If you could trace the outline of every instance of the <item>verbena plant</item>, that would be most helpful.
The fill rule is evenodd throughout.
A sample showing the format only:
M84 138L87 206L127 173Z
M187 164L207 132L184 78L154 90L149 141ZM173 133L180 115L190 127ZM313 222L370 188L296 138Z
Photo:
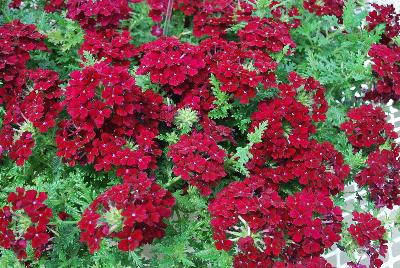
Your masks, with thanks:
M386 212L400 204L399 150L393 125L387 123L387 102L397 106L400 98L400 17L391 6L374 5L369 9L362 1L294 0L69 0L33 1L1 1L0 52L0 247L0 267L332 267L322 256L335 246L348 254L350 267L367 267L360 262L365 256L371 267L381 267L392 232L399 222L400 216ZM346 203L345 196L355 195L354 203ZM348 185L358 186L350 191Z

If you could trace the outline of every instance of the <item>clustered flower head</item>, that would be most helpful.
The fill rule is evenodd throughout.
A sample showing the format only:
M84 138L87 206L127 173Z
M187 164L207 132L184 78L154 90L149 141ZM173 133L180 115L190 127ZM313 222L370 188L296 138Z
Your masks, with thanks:
M234 24L243 21L249 20L254 9L253 5L254 1L247 1L227 0L208 0L203 2L203 4L198 7L198 11L194 14L193 21L193 35L198 38L203 36L220 37L227 34L227 29Z
M328 15L333 15L339 18L341 18L343 14L343 10L345 2L344 0L306 0L302 2L305 9L312 13L314 13L319 16Z
M369 154L367 162L368 167L364 169L355 177L355 181L361 186L368 186L371 199L375 202L376 208L387 207L392 210L393 205L400 205L400 191L399 187L400 183L400 162L398 161L399 153L399 148L396 147L392 150L383 149L375 151Z
M51 13L56 12L62 10L66 8L66 5L65 0L46 0L45 4L44 9L46 12Z
M351 235L358 245L366 252L370 259L370 268L380 267L384 263L378 256L382 256L384 257L388 249L386 240L384 237L385 233L385 229L382 225L381 221L376 218L368 213L362 213L355 211L353 213L353 220L355 223L350 225L347 230ZM366 268L366 265L361 265L357 263L352 262L348 264L353 268Z
M221 84L220 90L224 92L233 93L235 98L239 99L240 103L248 103L251 98L254 98L258 90L267 90L272 87L276 87L276 78L274 72L277 65L268 54L258 50L244 49L239 43L233 42L228 42L222 39L208 39L201 43L207 53L206 62L210 69L210 71L218 80Z
M28 256L26 251L29 241L34 251L34 256L37 260L41 256L43 252L47 250L52 236L48 229L49 223L53 215L52 213L52 209L43 203L47 198L47 194L43 192L38 193L34 190L25 190L24 188L18 187L15 192L9 193L7 201L11 204L5 206L0 209L0 246L6 249L10 249L14 251L19 259L26 259Z
M388 140L397 139L397 134L394 130L394 126L386 121L386 115L382 108L374 106L370 104L368 105L363 105L359 107L350 109L347 114L349 118L349 120L343 123L340 127L346 134L352 146L357 150L365 148L366 149L373 149L383 144Z
M50 128L54 127L59 114L62 109L60 102L62 94L58 73L52 70L36 69L27 69L27 63L30 58L29 51L38 50L47 50L43 41L44 37L37 32L34 25L25 25L18 21L14 21L0 27L0 42L2 45L0 49L0 57L4 60L0 66L0 78L4 83L2 88L0 88L0 101L5 107L6 111L3 121L3 125L0 131L0 145L3 151L0 157L1 159L3 153L8 152L10 158L16 161L17 165L23 165L30 155L34 146L33 132L37 129L41 132L47 132Z
M290 158L305 148L309 147L309 135L315 132L315 125L312 123L325 120L325 114L327 110L327 103L324 96L325 89L313 78L304 79L292 72L289 76L290 84L279 84L280 93L280 97L267 101L259 103L258 110L252 114L252 129L258 126L262 121L268 121L268 127L263 135L263 142L255 145L253 148L253 155L267 156L275 160Z
M254 127L258 126L260 122L267 121L269 126L264 133L263 138L265 142L256 145L257 149L261 149L268 155L274 159L290 158L298 151L303 148L307 148L309 143L309 135L315 131L315 127L311 123L311 119L308 113L308 109L293 98L284 99L276 98L269 102L260 102L258 109L252 116L253 121L252 126Z
M389 102L391 99L397 101L400 99L400 77L399 56L400 50L399 46L400 24L400 14L396 12L393 5L384 5L372 4L373 10L369 12L369 14L366 19L368 23L368 30L371 31L375 29L378 25L385 24L385 31L380 40L379 44L373 44L370 49L369 54L371 58L373 71L377 79L377 85L365 93L365 99L380 102Z
M377 84L373 90L366 92L366 98L371 100L387 102L391 99L396 100L400 100L400 65L399 67L400 59L400 47L396 46L390 47L383 45L373 44L369 52L373 65L372 66L374 72L378 78Z
M5 24L0 27L0 78L3 82L3 85L0 89L0 104L6 103L13 97L20 94L21 91L25 84L25 70L27 69L26 64L30 58L29 52L35 50L41 50L43 51L47 49L44 40L45 36L41 35L33 24L24 24L17 20Z
M113 29L106 29L102 31L87 31L85 36L85 40L80 49L79 52L82 56L86 51L100 60L104 60L104 62L113 64L119 66L125 66L129 67L130 63L129 59L130 59L136 54L134 46L130 44L131 38L129 31L125 30L119 32Z
M182 180L187 180L192 185L197 187L203 195L210 195L212 191L211 187L216 185L226 174L224 170L224 159L226 154L224 150L218 147L217 143L208 133L194 131L189 135L182 135L177 143L171 146L168 155L172 157L172 161L174 165L173 171L176 176L181 176Z
M113 186L105 192L97 197L93 202L83 213L82 218L78 223L81 233L80 241L86 243L91 254L100 249L100 244L103 239L108 238L117 242L119 250L126 251L132 251L141 245L147 243L151 243L154 239L163 237L166 225L162 220L171 216L171 209L175 202L175 200L167 190L163 189L144 173L140 173L138 176L129 178L125 183Z
M270 188L268 180L255 176L246 178L243 182L233 182L217 194L216 198L210 203L209 208L212 218L211 224L214 230L214 237L217 249L223 249L228 251L236 245L238 254L234 258L234 267L280 267L281 263L294 264L306 262L310 258L319 256L325 248L329 248L336 242L340 240L341 225L342 217L340 207L335 207L328 196L322 193L315 193L305 190L289 196L283 201L277 191Z
M381 5L374 3L372 5L373 9L369 13L366 19L368 23L368 28L370 31L374 29L381 24L385 24L385 31L380 42L382 44L387 45L392 42L395 37L399 36L400 32L400 14L396 12L395 8L392 4L388 5Z
M91 29L102 28L102 29L115 27L119 25L120 20L129 18L129 14L131 10L128 0L68 0L67 5L68 12L67 14L68 18L78 21L83 29L87 30Z
M114 167L118 168L118 175L130 174L139 170L145 170L156 167L156 157L162 153L154 139L158 134L158 126L162 116L164 106L162 97L151 90L143 92L140 87L135 85L135 80L124 67L112 67L101 61L93 66L88 66L80 71L72 72L69 84L66 88L64 103L71 118L60 123L56 139L58 150L57 155L61 157L71 165L80 164L94 164L95 169L107 171Z
M285 46L292 48L296 48L296 45L292 39L289 31L289 27L284 23L278 20L270 18L261 18L256 17L249 21L244 28L238 31L238 35L240 39L241 44L245 47L251 49L259 49L263 51L270 52L278 52L282 51Z
M141 49L144 53L140 60L140 64L136 74L142 75L149 73L152 83L157 83L166 86L166 90L170 90L174 93L179 95L183 93L182 89L189 89L181 85L185 82L193 80L205 66L204 55L199 47L188 43L182 43L177 39L173 37L163 37L152 42L144 44Z

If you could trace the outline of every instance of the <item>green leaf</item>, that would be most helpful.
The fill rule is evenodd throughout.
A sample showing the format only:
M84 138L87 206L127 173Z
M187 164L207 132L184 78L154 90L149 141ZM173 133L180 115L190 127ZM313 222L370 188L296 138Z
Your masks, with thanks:
M226 93L221 91L220 88L220 84L218 80L216 78L214 74L211 74L210 80L212 92L215 97L215 99L213 103L217 106L215 108L209 112L209 117L213 119L222 119L228 117L228 113L231 108L232 108L232 104L228 101L230 101L230 96Z

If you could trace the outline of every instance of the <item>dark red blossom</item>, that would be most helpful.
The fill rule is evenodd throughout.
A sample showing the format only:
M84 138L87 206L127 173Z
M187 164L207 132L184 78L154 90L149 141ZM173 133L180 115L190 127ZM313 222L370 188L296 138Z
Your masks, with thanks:
M207 0L198 8L199 10L194 14L193 21L193 35L198 38L203 36L218 37L222 37L227 33L227 29L234 24L242 21L249 20L254 9L253 4L253 0L246 2L247 1L227 0Z
M287 170L289 174L297 178L300 184L315 192L320 192L334 195L344 190L344 179L350 174L350 170L349 166L344 164L343 155L337 151L330 142L317 143L314 139L310 144L309 148L294 156L292 160L287 162L283 168Z
M375 107L371 105L363 105L357 108L353 108L348 111L349 120L342 124L340 127L345 132L348 137L349 141L356 150L364 148L368 149L372 149L383 144L388 140L395 139L397 138L397 134L394 130L394 126L392 124L387 122L385 112L379 107Z
M289 31L289 27L284 23L277 20L270 18L261 18L256 17L249 21L244 28L238 31L238 35L242 45L251 49L259 49L266 52L278 52L282 51L285 46L288 46L289 50L295 48L296 46L290 35Z
M256 96L257 91L262 90L267 90L272 87L276 87L276 78L274 72L277 65L268 54L258 50L245 49L235 42L228 42L221 39L208 39L201 43L201 45L207 53L206 61L211 73L214 74L218 81L221 83L220 90L224 92L233 93L235 98L239 99L241 103L248 103L250 99Z
M376 218L368 213L360 213L354 210L353 215L353 220L355 223L350 225L350 226L347 230L351 235L361 249L366 252L370 259L370 268L377 268L382 266L383 262L379 257L385 257L388 249L387 242L384 237L386 230L382 225L381 221ZM356 267L357 263L350 262L351 267Z
M205 67L204 56L201 50L198 46L192 45L188 43L181 43L178 39L171 37L164 37L152 42L144 44L140 49L145 53L143 53L137 73L142 75L149 73L152 82L171 86L172 90L175 94L182 94L182 89L179 87L186 81L197 75L201 69Z
M400 205L400 191L399 187L400 183L400 162L398 161L399 153L399 148L396 147L392 150L378 150L371 153L368 157L367 164L369 166L364 169L355 177L355 181L361 186L368 186L371 199L375 202L376 208L387 207L392 210L393 205Z
M383 102L387 102L392 99L396 101L400 99L400 65L399 67L400 59L400 47L397 46L389 47L385 45L377 45L373 44L369 52L369 55L373 63L372 66L374 73L378 80L376 86L371 90L367 92L365 98L369 100L373 100Z
M98 0L100 1L92 0L69 0L67 3L67 7L68 11L67 15L69 19L70 18L79 22L82 28L87 29L99 29L112 28L118 26L120 21L121 20L129 18L129 14L131 10L128 4L130 2L127 0Z
M45 4L44 9L46 12L51 13L59 11L65 8L66 8L66 1L64 0L46 0Z
M315 0L305 0L303 3L304 8L309 11L309 12L314 13L319 16L328 15L333 15L339 18L341 18L343 14L343 10L345 2L344 0L321 0L323 1Z
M395 37L399 36L400 32L400 14L396 12L395 8L392 4L390 5L381 5L374 3L372 5L373 9L374 10L370 11L366 19L368 23L368 28L370 31L374 29L381 24L385 24L386 28L380 41L381 44L387 45L392 42Z
M18 187L15 192L10 193L7 200L10 204L10 206L5 206L0 209L0 246L6 249L10 249L14 251L19 259L25 259L27 256L26 248L29 241L31 241L31 245L34 250L34 256L37 260L45 250L50 240L51 236L47 229L49 222L53 215L52 210L43 203L47 198L47 194L43 192L38 193L34 190L26 190L23 188Z
M200 189L201 194L206 195L210 195L212 191L211 187L215 186L226 174L224 170L224 165L225 151L219 148L216 142L212 137L205 133L199 132L194 132L189 135L182 135L177 143L171 146L168 155L172 157L174 165L173 171L176 176L181 176L183 180L187 180L190 184L195 186Z
M333 202L325 195L321 193L313 193L309 191L303 191L287 198L285 203L280 197L277 191L273 190L263 178L254 176L242 182L233 182L217 194L216 198L210 203L209 208L212 218L211 224L214 230L214 237L217 249L230 250L236 244L238 253L235 257L234 262L235 267L274 267L275 261L278 268L280 260L289 265L302 263L311 258L320 256L326 248L330 248L334 243L340 240L341 223L342 219L340 207L333 207Z
M93 55L100 60L103 59L107 63L112 63L116 65L129 67L130 63L129 59L133 57L135 53L134 45L130 44L131 38L129 31L125 30L120 33L113 29L105 29L107 30L95 31L88 31L85 35L85 40L80 49L79 52L82 56L84 51L86 51Z
M268 102L261 102L258 107L257 111L253 113L251 117L253 121L251 129L253 129L258 126L261 122L268 121L268 126L263 135L263 142L255 144L252 149L252 154L271 158L275 160L289 158L296 154L296 153L309 146L309 138L310 134L315 132L315 127L309 114L309 109L293 98L289 97L283 99L279 98L274 99Z
M83 165L93 163L96 170L109 170L114 167L121 168L118 172L119 176L128 169L144 170L156 168L156 158L161 152L154 140L158 133L158 125L163 116L164 106L162 97L151 90L144 92L135 83L135 79L130 75L125 67L112 67L102 62L92 66L85 67L82 71L73 72L65 93L65 104L71 119L63 121L60 126L56 139L58 150L57 154L72 165L79 163Z
M148 178L145 173L141 173L136 177L132 177L126 180L124 184L115 185L102 194L98 196L88 208L84 212L81 219L78 224L82 231L81 236L81 242L85 242L88 245L90 253L99 250L101 241L105 238L109 238L118 242L118 248L123 251L131 251L145 243L150 243L156 238L161 238L164 234L164 230L166 226L162 219L171 217L171 209L175 202L175 200L170 193Z
M7 103L9 99L21 93L22 88L25 84L24 74L26 69L26 64L30 58L29 51L38 50L46 50L46 46L44 42L44 36L37 32L35 25L31 24L22 24L19 20L15 20L0 27L0 78L3 82L3 85L0 89L0 103Z

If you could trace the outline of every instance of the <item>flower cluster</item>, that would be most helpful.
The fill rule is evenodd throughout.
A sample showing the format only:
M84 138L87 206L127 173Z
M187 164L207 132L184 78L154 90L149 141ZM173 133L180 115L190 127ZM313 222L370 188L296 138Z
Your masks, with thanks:
M385 229L382 225L381 221L374 217L368 213L360 213L355 211L353 214L353 220L355 223L349 226L348 231L357 243L368 255L370 259L370 268L380 267L384 263L378 256L385 256L388 248L386 243L388 242L384 238L385 233ZM360 264L353 263L349 263L351 267L356 268L365 267L367 266L356 266Z
M345 2L344 0L324 0L320 1L316 0L306 0L302 2L305 9L312 13L314 13L319 16L328 15L333 15L339 18L341 18L343 14L343 10Z
M399 67L400 59L400 47L396 46L391 48L385 45L372 45L369 54L373 63L372 67L374 72L378 78L376 86L373 90L366 92L366 99L376 100L378 101L387 102L391 99L396 100L400 100L400 65Z
M69 0L67 3L67 7L68 11L67 15L70 19L78 21L83 29L110 28L114 27L119 25L119 21L125 19L129 18L129 14L131 10L128 4L130 2L127 0L98 0L100 1L92 0Z
M350 109L347 114L349 118L349 120L343 123L340 127L347 134L349 141L356 150L365 148L366 149L373 149L383 144L388 140L396 139L398 134L394 132L394 126L386 121L386 116L384 111L379 107L374 107L370 104L368 105L363 105L357 108Z
M125 30L120 33L113 29L107 29L102 31L88 31L85 35L85 40L80 49L79 52L82 56L85 50L94 56L99 59L103 59L107 63L112 63L118 66L125 66L129 67L130 63L129 59L133 57L136 54L134 46L130 44L131 38L129 31Z
M400 205L400 191L399 187L400 181L400 164L398 160L399 152L399 148L395 148L392 150L385 150L372 152L368 157L367 163L368 167L362 170L355 178L356 182L361 186L367 185L369 189L371 199L373 200L378 208L383 207L393 208L393 205Z
M260 19L256 17L247 23L247 25L242 29L238 31L238 35L240 39L241 44L246 47L250 49L259 49L268 52L279 52L286 46L291 48L295 48L296 46L290 35L289 31L289 27L284 23L278 20L264 18Z
M369 54L373 63L373 70L377 80L377 85L366 93L365 99L380 102L387 102L391 100L398 101L400 98L400 70L398 65L400 60L399 55L400 52L399 43L395 38L399 36L400 32L400 14L395 12L395 9L393 5L387 5L383 6L376 4L372 4L373 8L366 19L368 23L368 30L371 31L381 24L385 24L386 26L385 31L380 40L379 44L372 45Z
M342 219L340 207L335 207L329 197L321 193L313 193L306 190L287 197L284 203L277 191L270 188L267 181L263 178L254 176L246 179L242 182L233 182L217 194L216 198L210 203L209 208L212 218L211 224L214 230L214 238L218 249L230 250L236 241L238 253L234 258L234 267L274 267L282 264L280 260L287 264L301 263L314 256L319 256L325 248L329 248L336 242L340 240L341 223Z
M65 93L65 104L71 119L65 120L60 124L56 139L58 150L57 154L72 165L78 164L94 164L96 170L109 170L113 167L119 168L119 175L127 174L155 167L156 159L161 153L154 139L158 132L157 128L162 116L164 106L162 97L150 90L144 92L135 84L135 80L124 67L111 67L103 62L86 67L81 71L73 72Z
M224 165L225 151L219 148L215 140L211 136L206 133L198 132L194 132L189 135L185 135L181 136L179 142L171 146L168 155L172 157L174 165L173 171L176 176L181 176L183 180L187 180L192 185L197 187L203 195L210 195L212 191L210 187L215 186L226 174L224 170Z
M144 44L141 48L144 53L140 61L140 65L137 71L137 74L141 75L149 73L152 83L157 83L167 87L167 89L179 95L183 93L182 88L188 90L188 88L182 86L183 83L193 80L205 66L204 57L201 49L197 46L192 45L188 43L182 43L177 39L173 37L164 37L152 42Z
M304 79L292 72L288 78L291 83L279 85L280 92L280 97L267 102L261 102L258 107L257 111L252 114L252 128L257 127L262 121L268 121L268 127L263 136L264 142L258 144L253 148L259 152L252 155L259 155L268 156L275 160L282 159L286 159L291 157L304 148L309 147L309 135L315 132L315 127L312 122L324 121L327 108L327 103L324 96L325 89L313 78Z
M372 5L373 9L374 10L370 11L366 19L368 23L368 29L371 30L375 29L378 25L383 24L386 26L385 31L380 41L381 44L387 45L392 42L395 37L399 36L400 32L400 14L396 12L394 5L381 5L374 3Z
M18 187L15 192L10 193L8 196L8 201L11 206L5 206L0 209L0 246L6 249L10 249L14 251L19 259L24 259L28 257L26 249L30 241L34 252L35 258L38 259L44 251L46 251L52 235L48 230L50 220L53 216L52 209L43 203L47 198L47 194L43 192L38 193L34 190L26 190L23 188Z
M170 193L148 178L146 174L142 173L136 177L132 177L124 183L112 187L104 193L97 197L93 202L83 213L82 218L78 224L81 231L81 241L87 244L91 254L100 249L100 244L103 239L109 238L118 242L118 248L123 251L131 251L145 243L150 243L156 238L161 238L164 234L164 229L166 226L162 219L171 217L171 208L174 204L175 200Z
M235 98L239 99L241 103L248 103L250 99L254 97L259 89L267 90L271 87L276 87L276 78L274 72L277 65L268 54L258 50L245 49L240 44L233 42L228 42L222 39L208 39L201 43L207 54L206 62L212 72L221 84L220 90L224 92L233 93Z
M46 132L56 124L56 120L62 108L60 101L62 94L59 78L57 72L49 70L39 69L27 69L27 63L30 58L29 52L33 50L47 50L43 41L44 37L37 32L34 25L25 25L18 21L14 21L0 27L0 42L2 46L0 50L0 57L3 61L0 65L0 79L4 80L4 84L0 91L0 103L5 105L6 111L3 121L3 125L0 131L0 145L3 152L8 152L11 159L16 160L17 165L22 165L28 158L34 145L33 134L36 128L41 132Z
M226 1L220 0L216 0L212 1L204 1L202 5L198 7L198 11L194 14L193 21L193 35L196 37L208 36L217 37L226 35L227 29L235 23L242 21L249 20L254 9L251 3L243 1L231 0Z
M0 78L3 82L3 85L0 89L0 104L9 102L8 101L13 97L20 94L21 91L25 84L25 70L27 69L26 65L30 57L29 52L35 50L47 50L44 40L44 36L37 32L35 26L31 24L24 24L17 20L0 26Z
M47 0L45 6L44 5L44 10L49 13L51 13L62 10L66 8L65 0Z

